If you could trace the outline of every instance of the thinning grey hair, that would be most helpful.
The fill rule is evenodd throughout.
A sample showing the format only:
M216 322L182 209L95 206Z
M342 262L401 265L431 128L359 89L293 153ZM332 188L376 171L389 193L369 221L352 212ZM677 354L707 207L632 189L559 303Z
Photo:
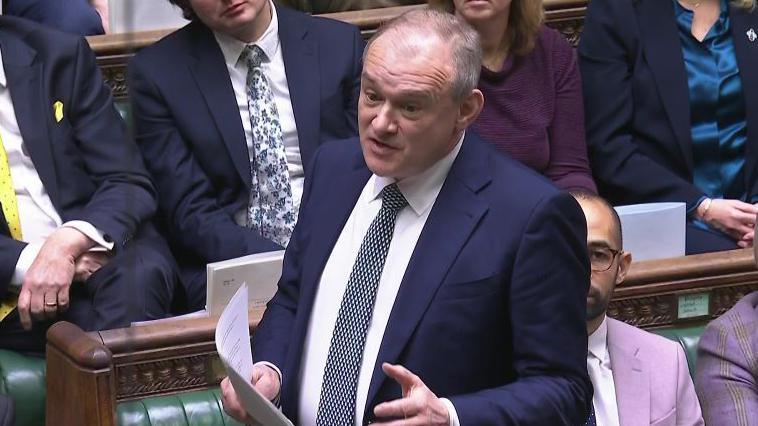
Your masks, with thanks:
M452 14L437 10L424 8L407 12L382 25L368 42L364 54L364 62L371 47L378 39L386 35L392 34L399 40L408 39L410 35L418 34L426 37L433 35L441 41L440 46L449 46L454 73L450 86L452 98L457 102L464 100L478 85L482 64L482 51L478 33L466 22Z

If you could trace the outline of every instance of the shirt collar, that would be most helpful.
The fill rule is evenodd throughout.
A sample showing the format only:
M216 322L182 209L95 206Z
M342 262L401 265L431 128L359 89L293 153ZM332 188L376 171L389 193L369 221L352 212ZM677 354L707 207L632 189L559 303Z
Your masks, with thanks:
M598 329L588 336L588 353L595 357L601 361L605 361L608 355L607 342L607 334L608 330L607 325L607 317L604 318Z
M424 171L417 175L409 177L397 182L398 187L412 209L418 216L422 215L434 202L445 180L450 169L460 150L466 132L464 132L451 152ZM395 182L395 178L383 177L375 175L374 186L372 190L372 200L376 199L380 194L383 188Z
M259 46L266 55L269 60L272 60L277 53L280 45L278 34L278 22L277 11L272 1L270 1L271 19L269 25L260 38L251 44ZM220 47L226 63L232 67L236 66L242 52L248 44L228 35L214 31L213 33Z

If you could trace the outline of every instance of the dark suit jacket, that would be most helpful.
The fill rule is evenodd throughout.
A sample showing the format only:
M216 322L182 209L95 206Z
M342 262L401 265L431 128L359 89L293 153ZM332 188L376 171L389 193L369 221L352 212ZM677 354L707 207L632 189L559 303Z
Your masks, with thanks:
M525 166L503 156L469 132L433 206L400 285L374 368L363 422L370 421L377 403L401 397L401 390L395 382L387 379L381 370L382 362L400 363L421 377L438 396L450 398L463 425L583 425L592 393L586 370L586 343L585 306L589 275L584 217L575 201ZM285 414L298 425L297 400L303 345L321 272L361 191L370 176L357 140L333 142L320 148L307 182L300 218L287 250L280 285L253 337L254 360L271 362L282 370L283 378L281 401Z
M112 102L111 91L103 82L94 55L83 38L58 32L19 18L0 16L0 50L14 109L25 147L53 204L63 221L80 220L89 222L115 243L114 250L119 251L135 235L141 223L149 218L156 210L155 192L135 144L128 140L124 123ZM10 237L6 227L0 237L0 298L4 297L19 256L25 244ZM63 103L64 119L56 123L53 106L57 100Z
M693 157L688 84L672 0L593 0L589 5L579 49L580 65L583 80L588 144L592 169L601 193L617 204L664 201L684 201L691 209L704 192L693 184ZM750 42L746 34L750 28L758 29L758 11L748 12L730 7L732 33L744 94L748 130L744 180L749 199L758 195L758 86L752 80L758 73L758 42Z
M254 231L242 228L234 222L233 215L248 205L251 180L249 158L242 123L223 55L211 30L197 20L137 54L130 65L130 87L137 141L158 188L160 212L168 227L169 240L183 252L199 257L204 263L281 248ZM281 46L298 133L301 156L306 169L318 145L324 141L357 135L357 103L362 65L361 59L364 44L356 27L279 7L277 11Z

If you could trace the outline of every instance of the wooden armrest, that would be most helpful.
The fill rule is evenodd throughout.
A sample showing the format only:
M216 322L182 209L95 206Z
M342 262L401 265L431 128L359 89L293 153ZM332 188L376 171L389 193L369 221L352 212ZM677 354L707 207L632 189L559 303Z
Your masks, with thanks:
M74 363L82 368L95 369L100 369L107 368L110 364L112 360L112 352L97 338L97 334L87 333L83 331L77 326L71 323L65 321L61 321L50 327L47 333L47 341L48 349L53 349L68 357Z

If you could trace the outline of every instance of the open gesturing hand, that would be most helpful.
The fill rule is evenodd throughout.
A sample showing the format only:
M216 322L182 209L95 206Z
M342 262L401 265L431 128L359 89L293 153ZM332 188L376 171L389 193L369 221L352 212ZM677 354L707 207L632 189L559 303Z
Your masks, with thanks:
M374 407L374 414L379 419L395 419L374 423L374 425L393 426L427 425L440 426L448 426L450 421L447 407L423 382L420 378L402 366L385 363L381 366L385 373L401 385L402 393L402 398L382 403Z

